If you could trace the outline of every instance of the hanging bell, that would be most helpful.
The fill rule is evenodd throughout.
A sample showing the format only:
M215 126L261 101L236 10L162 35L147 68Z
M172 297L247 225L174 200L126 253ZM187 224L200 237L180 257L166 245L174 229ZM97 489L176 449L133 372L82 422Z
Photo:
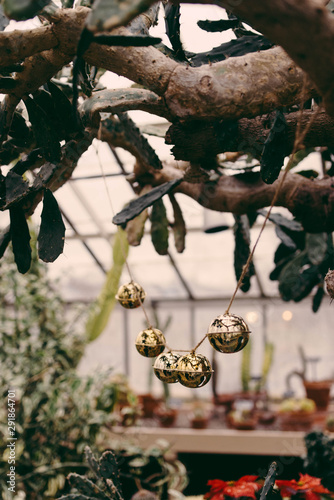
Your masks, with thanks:
M234 314L225 313L225 314L217 316L211 323L208 329L207 337L212 347L219 352L226 353L235 353L243 349L248 343L250 331L248 326L245 321L241 317Z
M180 356L179 354L172 352L167 352L159 355L155 361L153 368L154 372L158 379L159 379L163 382L168 383L174 383L178 382L178 374L175 368L178 360L179 360Z
M132 281L129 283L125 284L120 287L117 293L116 298L121 305L125 308L129 309L133 309L138 307L145 301L146 293L142 287L138 284Z
M140 332L137 337L135 343L137 351L142 355L146 357L156 357L164 351L166 342L163 334L160 330L150 327Z
M210 379L212 374L212 370L211 365L208 359L204 355L193 353L191 353L180 357L177 362L176 367L179 383L189 388L196 388L201 387L208 383Z

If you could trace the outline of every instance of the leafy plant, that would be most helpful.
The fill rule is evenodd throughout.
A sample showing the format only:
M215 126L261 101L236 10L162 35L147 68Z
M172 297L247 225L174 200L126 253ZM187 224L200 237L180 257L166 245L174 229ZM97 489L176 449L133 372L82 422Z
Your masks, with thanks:
M58 489L62 490L65 480L65 473L68 467L84 470L85 466L82 462L82 452L86 444L94 444L101 428L111 420L109 407L100 408L98 404L106 382L106 376L102 374L85 378L79 377L75 370L84 351L85 337L74 331L84 330L84 318L81 311L66 311L62 301L51 287L47 277L45 265L37 259L35 240L32 245L32 264L29 272L23 276L17 273L12 255L8 253L0 265L0 366L0 388L3 404L0 408L0 441L7 442L8 430L6 425L7 399L9 389L15 391L15 403L16 471L17 491L24 491L29 499L54 498ZM6 448L0 460L1 481L0 487L3 492L7 491L6 476L8 469L8 448Z
M307 453L303 463L305 471L309 474L317 476L322 478L322 484L327 488L332 491L334 490L334 440L331 436L327 435L320 431L312 431L306 435L304 439Z

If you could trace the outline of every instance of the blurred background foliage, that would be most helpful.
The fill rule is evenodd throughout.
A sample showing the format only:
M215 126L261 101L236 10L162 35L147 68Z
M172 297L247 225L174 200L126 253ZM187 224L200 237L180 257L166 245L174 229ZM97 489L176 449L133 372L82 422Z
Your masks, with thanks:
M83 449L88 444L94 448L101 430L114 421L113 410L118 399L126 400L129 389L124 378L101 372L84 378L76 374L76 368L84 352L86 342L85 325L89 311L75 307L67 308L49 282L45 264L37 259L36 238L32 230L32 265L30 271L24 275L17 273L12 253L8 251L0 263L0 385L2 405L0 409L0 442L6 443L8 435L7 423L7 397L9 388L15 391L16 429L16 477L17 491L25 492L26 498L33 499L55 498L57 491L62 491L68 471L85 472ZM6 475L8 471L8 450L5 446L0 456L0 490L4 499L8 498Z

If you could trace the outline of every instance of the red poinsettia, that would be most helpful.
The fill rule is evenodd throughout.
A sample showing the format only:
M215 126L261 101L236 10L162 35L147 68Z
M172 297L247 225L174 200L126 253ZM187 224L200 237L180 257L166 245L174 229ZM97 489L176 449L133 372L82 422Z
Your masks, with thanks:
M207 483L210 487L210 491L205 494L204 498L211 500L224 500L225 497L232 498L242 498L240 497L249 498L255 500L256 498L255 493L262 488L262 484L256 481L258 480L258 476L251 475L247 475L242 477L236 481L231 481L227 482L219 479L211 480Z
M293 496L298 494L298 497L307 500L320 500L320 495L325 494L333 496L333 493L331 492L321 484L321 479L316 477L311 476L307 474L303 474L299 473L299 481L294 480L276 480L276 485L280 491L282 497L286 498L290 498Z

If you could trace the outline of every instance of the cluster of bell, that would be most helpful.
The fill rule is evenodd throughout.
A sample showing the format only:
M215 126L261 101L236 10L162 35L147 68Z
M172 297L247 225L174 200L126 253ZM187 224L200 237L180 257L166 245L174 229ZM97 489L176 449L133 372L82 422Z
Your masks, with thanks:
M178 383L190 388L202 387L209 382L213 372L210 362L204 355L198 354L193 351L185 355L181 355L172 351L164 352L166 343L163 333L155 328L149 327L139 333L135 342L137 351L142 355L150 358L156 357L153 367L155 375L162 381L168 383ZM210 324L206 335L211 346L220 353L235 353L244 348L248 342L250 331L243 318L234 314L226 313L216 317ZM139 284L132 282L122 286L115 297L124 308L134 308L139 307L147 295Z

